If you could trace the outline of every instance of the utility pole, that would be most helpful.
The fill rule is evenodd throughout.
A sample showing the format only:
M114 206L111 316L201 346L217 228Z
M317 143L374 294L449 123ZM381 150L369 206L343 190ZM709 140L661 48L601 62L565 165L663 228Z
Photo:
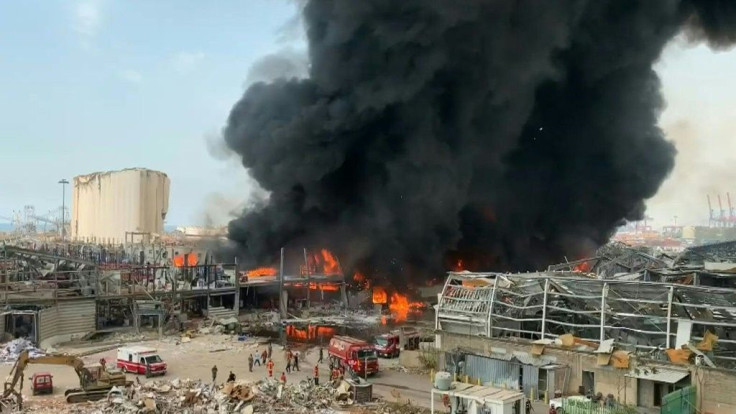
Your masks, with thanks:
M62 241L66 241L65 220L65 186L70 183L67 179L62 179L57 183L62 185L62 210L61 231L61 235Z
M284 292L284 248L282 247L280 251L280 260L279 283L279 308L282 320L287 318L287 303L285 303ZM288 302L288 295L286 299Z
M303 251L304 252L305 270L306 268L307 284L306 282L307 288L306 294L307 304L307 310L311 310L310 292L311 288L311 282L309 265L307 253L307 249L305 247Z

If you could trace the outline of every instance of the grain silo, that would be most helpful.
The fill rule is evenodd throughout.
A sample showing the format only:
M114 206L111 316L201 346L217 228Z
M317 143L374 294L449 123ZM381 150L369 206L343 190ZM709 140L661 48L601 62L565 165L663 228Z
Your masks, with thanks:
M100 172L74 177L73 184L71 229L72 239L79 241L101 243L124 243L129 233L161 234L163 230L164 220L168 210L170 180L165 173L141 168L134 168L117 171Z

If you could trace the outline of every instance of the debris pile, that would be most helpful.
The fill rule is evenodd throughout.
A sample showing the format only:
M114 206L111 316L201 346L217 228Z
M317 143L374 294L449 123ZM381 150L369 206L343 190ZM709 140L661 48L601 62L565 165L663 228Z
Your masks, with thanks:
M22 351L29 350L29 354L32 358L45 355L44 351L35 347L31 341L25 338L18 338L6 343L0 351L0 362L6 364L15 363L15 362Z
M231 382L218 386L197 380L183 379L176 379L169 381L159 380L141 384L135 384L128 388L114 387L103 400L84 404L70 405L53 401L37 401L28 408L27 412L45 412L52 407L56 413L79 414L88 413L123 414L171 414L175 413L192 414L199 413L214 414L237 413L333 413L335 408L354 404L347 383L343 383L334 388L331 384L316 386L306 380L293 384L284 384L272 379L266 379L255 383L244 381Z

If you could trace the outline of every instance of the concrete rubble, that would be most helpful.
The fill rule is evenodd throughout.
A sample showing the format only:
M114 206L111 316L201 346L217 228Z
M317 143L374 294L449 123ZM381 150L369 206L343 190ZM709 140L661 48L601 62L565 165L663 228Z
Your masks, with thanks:
M348 388L345 383L335 386L331 384L316 386L305 380L299 383L285 385L273 379L265 379L255 383L244 381L231 382L218 386L198 380L182 379L177 378L169 381L161 380L140 384L134 384L129 389L114 387L108 394L108 398L100 401L73 405L53 402L54 407L44 406L29 407L25 412L47 412L52 408L56 413L155 414L175 414L276 413L334 413L342 407L351 406L353 402Z
M30 340L23 338L17 338L3 345L2 349L0 349L0 362L6 364L11 364L15 362L22 351L28 349L31 357L41 356L46 354L41 350L36 348Z

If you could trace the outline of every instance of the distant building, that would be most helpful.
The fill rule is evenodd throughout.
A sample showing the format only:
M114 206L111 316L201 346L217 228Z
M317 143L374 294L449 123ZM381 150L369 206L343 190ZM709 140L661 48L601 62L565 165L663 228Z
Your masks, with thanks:
M227 227L213 227L191 226L181 226L176 228L176 232L184 236L192 238L223 237L227 235Z
M134 168L117 171L100 172L74 177L73 184L71 230L72 238L77 241L100 243L124 243L126 239L140 240L142 234L150 236L163 233L163 225L168 209L170 180L165 173L141 168ZM138 233L135 237L132 233Z

